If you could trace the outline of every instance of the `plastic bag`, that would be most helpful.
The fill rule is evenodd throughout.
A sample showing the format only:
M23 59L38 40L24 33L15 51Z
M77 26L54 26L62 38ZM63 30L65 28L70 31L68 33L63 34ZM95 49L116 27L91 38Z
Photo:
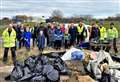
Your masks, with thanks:
M72 59L71 56L72 58L71 54L72 52L77 51L81 52L81 50L73 47L74 48L72 48L65 53L61 58L63 61L69 60L73 60Z
M25 61L25 65L29 67L30 70L33 70L36 64L36 59L37 61L36 57L37 58L36 56L32 56L28 57Z
M57 70L56 71L52 65L45 65L43 69L43 75L47 76L47 78L51 81L57 81L59 78L59 74Z
M47 82L45 77L43 76L36 76L32 78L30 82Z
M82 51L75 51L71 53L71 59L74 60L78 60L82 61L85 57L84 52Z
M59 57L54 60L54 65L53 65L55 69L59 71L60 74L64 75L68 75L69 73L69 71L65 62Z
M21 78L23 77L23 72L20 66L17 66L16 68L15 66L11 74L11 79L12 81L16 81Z

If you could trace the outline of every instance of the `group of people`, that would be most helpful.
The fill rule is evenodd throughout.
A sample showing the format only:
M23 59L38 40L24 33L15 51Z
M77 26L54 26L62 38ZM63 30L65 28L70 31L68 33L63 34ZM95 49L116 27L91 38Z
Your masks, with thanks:
M4 47L4 53L3 62L6 62L7 60L8 52L9 48L11 49L13 61L16 61L16 54L15 52L17 48L27 47L25 48L28 50L30 50L31 46L31 38L32 40L32 45L33 47L37 46L40 51L43 51L45 47L49 47L54 48L58 50L62 48L60 47L64 47L66 49L71 47L69 46L73 46L78 45L84 42L87 37L89 37L89 41L91 41L93 39L98 39L102 40L109 39L109 41L113 41L113 46L116 54L118 51L116 45L116 40L118 37L118 30L115 28L114 23L110 23L110 27L107 31L106 28L102 25L104 24L100 24L92 23L93 24L88 27L85 27L85 25L81 20L78 25L77 23L77 27L74 23L71 23L66 27L64 23L59 23L61 24L54 22L45 24L43 23L36 23L33 27L22 25L24 24L14 24L16 23L9 24L9 25L4 31L2 35Z

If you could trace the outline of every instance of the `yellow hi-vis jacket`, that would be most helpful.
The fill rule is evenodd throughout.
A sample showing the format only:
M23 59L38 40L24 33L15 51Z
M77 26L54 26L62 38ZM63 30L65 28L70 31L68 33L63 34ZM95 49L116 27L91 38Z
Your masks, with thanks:
M83 27L77 26L77 30L80 35L83 31L84 27L82 26Z
M14 29L12 27L12 30L10 35L9 37L8 28L4 30L2 36L3 42L3 46L8 48L13 47L15 47L16 35L16 33Z
M111 40L115 38L118 38L118 31L114 26L112 29L108 29L107 34L107 38Z
M107 38L106 28L104 27L99 28L100 30L100 40L105 40L103 39Z

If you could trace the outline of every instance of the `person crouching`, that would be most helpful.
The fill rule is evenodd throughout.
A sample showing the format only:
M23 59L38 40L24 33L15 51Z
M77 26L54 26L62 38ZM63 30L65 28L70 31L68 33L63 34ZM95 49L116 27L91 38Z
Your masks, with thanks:
M42 30L41 30L38 36L38 49L42 52L44 50L45 44L45 37Z

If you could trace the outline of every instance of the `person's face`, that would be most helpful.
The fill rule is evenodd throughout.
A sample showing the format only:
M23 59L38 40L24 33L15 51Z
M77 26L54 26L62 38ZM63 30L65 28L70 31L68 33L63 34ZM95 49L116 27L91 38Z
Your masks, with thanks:
M60 26L56 27L59 29L60 29Z
M54 25L53 26L52 24L51 29L54 29Z
M11 24L9 24L8 29L8 31L12 31L12 29L13 25Z
M14 23L13 26L16 27L17 27L17 24Z
M67 31L66 29L65 34L68 34L68 30Z
M71 23L71 27L75 26L74 25L74 23Z
M81 21L80 24L81 28L83 25L83 23Z
M98 25L101 27L103 27L103 25L101 24Z
M23 28L24 26L22 23L21 27Z
M115 25L110 25L110 29L112 29L114 26Z
M95 23L94 25L93 23L92 27L96 27Z
M27 26L26 31L29 32L29 27L28 28Z

